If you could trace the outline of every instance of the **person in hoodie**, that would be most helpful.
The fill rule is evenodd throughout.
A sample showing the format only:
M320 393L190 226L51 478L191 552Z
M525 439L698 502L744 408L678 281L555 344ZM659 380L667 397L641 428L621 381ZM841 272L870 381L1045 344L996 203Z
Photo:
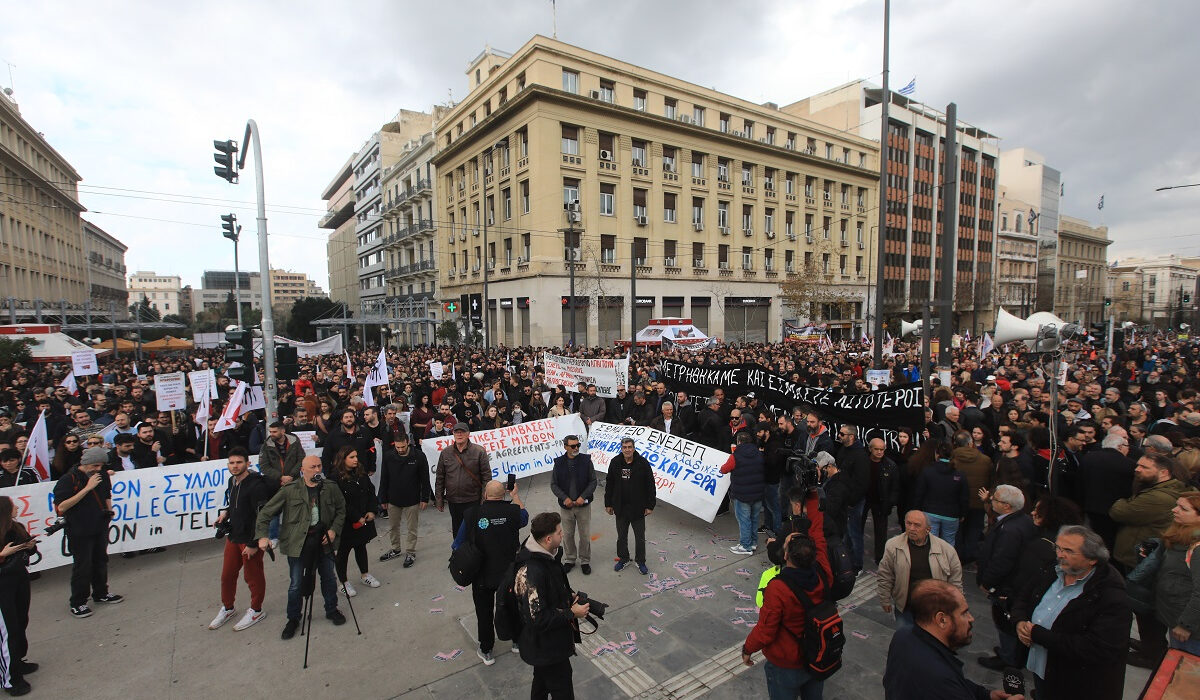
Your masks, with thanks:
M739 543L729 549L735 554L746 556L754 553L757 543L757 526L763 507L762 502L765 486L765 466L763 454L756 443L754 435L749 430L737 433L737 444L733 453L721 468L721 474L730 474L730 498L739 529Z
M967 477L962 473L954 469L950 461L951 453L949 445L939 441L935 448L935 462L922 471L917 481L915 492L915 505L923 511L930 520L931 533L949 542L954 542L960 525L967 511L969 502Z
M522 624L518 638L521 660L533 667L531 698L573 698L571 656L575 656L575 645L581 640L577 620L587 617L591 604L580 603L570 586L566 571L560 563L563 532L560 515L556 512L543 512L533 517L530 523L530 537L526 538L516 556L513 590Z
M823 528L823 514L819 507L817 490L807 493L805 504L808 524L807 534L795 532L788 534L783 544L785 564L779 575L768 583L763 593L763 602L758 621L747 637L742 648L742 662L748 666L754 665L752 654L761 650L766 658L764 669L770 699L802 697L806 700L822 698L823 680L812 677L805 667L802 640L807 631L805 607L792 591L801 590L814 606L824 600L832 575Z

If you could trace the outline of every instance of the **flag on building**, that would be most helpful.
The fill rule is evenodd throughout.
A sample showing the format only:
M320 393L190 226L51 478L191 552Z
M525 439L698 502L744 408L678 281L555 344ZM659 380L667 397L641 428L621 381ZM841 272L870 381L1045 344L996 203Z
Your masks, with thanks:
M22 468L31 469L37 476L39 481L47 481L50 476L50 464L49 443L45 420L45 412L41 412L35 425L29 436L25 454L22 461Z
M916 88L915 75L910 82L901 88L897 92L902 95L907 96L912 95L915 91Z
M1102 194L1099 199L1098 204L1098 210L1102 210L1104 207L1104 195Z
M219 418L212 432L219 432L236 427L236 420L240 413L246 390L248 385L244 382L238 381L233 395Z
M72 396L79 396L79 390L73 371L69 371L60 384L60 385L66 388Z

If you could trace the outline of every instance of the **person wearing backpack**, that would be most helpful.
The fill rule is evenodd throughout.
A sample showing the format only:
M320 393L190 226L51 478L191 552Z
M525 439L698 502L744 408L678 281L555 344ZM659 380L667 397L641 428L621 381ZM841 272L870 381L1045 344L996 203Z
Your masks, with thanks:
M761 650L766 658L764 666L769 696L772 700L801 697L805 700L818 700L822 697L824 680L840 668L843 637L841 621L834 603L827 596L832 576L823 529L823 515L818 506L817 493L811 492L806 503L809 519L808 534L793 532L786 537L783 547L785 564L780 573L766 585L758 621L747 637L742 648L743 664L753 666L752 655Z

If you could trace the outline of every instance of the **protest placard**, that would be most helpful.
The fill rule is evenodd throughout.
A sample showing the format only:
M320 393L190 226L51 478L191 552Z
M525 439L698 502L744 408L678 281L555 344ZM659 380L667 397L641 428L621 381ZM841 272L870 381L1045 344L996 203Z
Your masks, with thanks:
M581 417L577 413L522 423L497 429L471 433L468 439L484 448L488 453L493 479L504 480L509 473L514 473L519 479L552 470L554 458L566 452L561 443L569 435L584 436L586 431ZM452 435L422 440L421 447L429 462L431 487L436 486L436 467L440 452L455 441Z
M616 396L617 387L628 387L628 359L566 357L545 353L544 358L545 382L548 386L563 386L570 390L574 390L580 382L596 385L598 396L611 398Z
M168 373L155 375L154 382L157 410L164 411L183 410L187 408L187 393L185 383L185 376L183 372L172 372Z
M648 460L654 470L657 498L711 523L729 486L729 476L720 474L720 467L729 459L729 454L680 437L642 426L632 426L595 422L591 427L586 443L594 465L598 471L609 473L610 465L619 466L621 459L621 440L626 437L634 438L636 451Z
M193 399L196 403L200 403L203 392L207 391L210 399L214 399L218 398L215 371L211 369L188 372L188 380L191 387Z
M89 349L72 350L71 355L72 360L73 372L76 377L98 374L98 365L97 354L95 350Z

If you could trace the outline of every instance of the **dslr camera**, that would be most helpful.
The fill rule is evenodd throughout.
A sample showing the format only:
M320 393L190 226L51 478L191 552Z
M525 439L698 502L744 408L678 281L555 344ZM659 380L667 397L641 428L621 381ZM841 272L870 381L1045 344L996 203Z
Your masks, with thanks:
M49 536L63 529L66 525L66 519L63 517L58 517L54 522L45 529L44 536Z
M603 619L608 606L609 605L590 598L586 592L580 591L576 591L576 604L589 605L589 613L584 619L591 623L594 627L598 627L598 622L592 617Z
M787 465L788 472L792 475L796 485L807 490L815 489L819 484L821 479L821 471L814 458L806 454L795 454L788 458Z
M231 524L228 518L214 525L215 532L214 533L214 537L219 540L224 539L231 533Z

